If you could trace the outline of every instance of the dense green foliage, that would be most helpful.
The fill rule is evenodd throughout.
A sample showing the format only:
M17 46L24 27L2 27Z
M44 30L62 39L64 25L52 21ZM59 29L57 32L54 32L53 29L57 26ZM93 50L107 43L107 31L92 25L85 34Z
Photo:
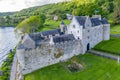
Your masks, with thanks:
M13 51L8 54L8 58L7 58L5 62L4 60L4 62L0 68L0 71L3 71L4 75L2 76L0 76L0 80L9 80L11 67L12 67L12 63L15 52L15 48Z
M120 55L120 46L119 48L120 44L120 38L111 38L111 39L107 41L103 41L94 47L95 51L96 50L107 52L113 54L115 54Z
M80 15L78 16L83 15L87 15L92 16L94 14L100 14L104 17L108 17L106 16L111 13L112 12L113 12L114 7L113 3L114 5L113 0L81 0L83 1L79 0L71 0L73 1L71 5L74 5L73 14L74 15L78 15L76 16ZM76 4L78 5L75 5Z
M94 14L100 14L104 17L108 17L108 13L109 14L113 13L114 9L114 4L113 0L72 0L69 2L63 2L55 4L50 4L42 6L34 7L26 9L24 9L18 12L16 12L12 15L6 15L1 17L0 20L0 26L15 26L19 23L25 19L30 17L31 16L35 16L40 14L44 14L47 18L47 20L53 20L54 15L57 15L59 19L59 20L63 20L66 19L66 13L77 15L90 15L90 16ZM111 17L110 18L111 20Z
M120 23L120 0L115 0L115 4L114 15L115 23L118 23L116 24Z
M36 32L37 30L42 28L45 21L45 19L46 17L42 14L38 16L32 16L22 21L22 22L18 24L15 31L21 34L22 32L22 34L29 33Z
M0 13L0 26L13 26L17 25L17 24L14 18L12 17L11 16L17 12L2 12L4 13Z
M110 30L110 33L113 34L120 34L120 25L114 25L116 26L112 26Z
M15 12L2 12L4 13L0 13L0 17L13 15Z
M86 55L82 55L76 56L66 62L63 62L49 66L36 71L31 73L27 75L25 75L25 80L120 80L119 71L120 73L120 65L119 65L116 63L118 62L113 60L100 57L90 54L84 54ZM84 66L84 69L82 71L74 73L72 73L67 69L66 65L74 61L75 61L76 61L80 63Z

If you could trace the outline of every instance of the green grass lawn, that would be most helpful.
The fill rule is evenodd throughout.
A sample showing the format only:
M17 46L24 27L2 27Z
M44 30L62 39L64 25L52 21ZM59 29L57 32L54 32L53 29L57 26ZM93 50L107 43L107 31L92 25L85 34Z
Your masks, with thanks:
M44 31L54 29L59 28L59 26L61 22L62 21L58 21L50 20L51 21L46 21L42 30L40 31ZM67 26L70 22L70 20L63 20L63 21Z
M116 61L109 59L105 59L107 58L100 57L90 54L86 54L84 55L80 55L76 56L69 60L69 61L56 64L43 68L27 75L25 75L25 80L120 80L120 63L118 66L117 61ZM85 68L81 71L74 73L69 72L68 70L63 64L67 65L67 64L71 62L72 61L77 61L83 65L84 67Z
M94 47L95 51L96 50L107 52L114 54L120 55L120 38L111 38L111 39L107 41L103 41Z
M115 25L117 26L112 26L110 32L111 30L111 34L120 34L120 25Z

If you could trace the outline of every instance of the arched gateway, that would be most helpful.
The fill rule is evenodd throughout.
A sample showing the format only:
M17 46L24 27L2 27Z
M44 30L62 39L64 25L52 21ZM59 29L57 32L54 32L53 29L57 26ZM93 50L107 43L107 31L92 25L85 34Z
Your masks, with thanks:
M88 42L87 47L87 51L90 50L90 44Z

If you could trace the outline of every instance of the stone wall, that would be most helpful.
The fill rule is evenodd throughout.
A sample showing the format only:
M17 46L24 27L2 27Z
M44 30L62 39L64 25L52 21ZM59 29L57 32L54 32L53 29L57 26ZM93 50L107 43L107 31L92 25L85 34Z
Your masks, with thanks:
M105 40L109 40L110 38L110 24L104 24L103 27L103 39Z
M89 28L83 29L83 38L82 38L82 44L83 44L83 53L85 53L87 51L87 49L89 47L89 49L93 48L96 45L103 40L103 26L101 25L100 26L95 26L95 27L88 27ZM88 46L89 45L89 46Z
M82 48L81 41L75 40L76 41L72 41L56 44L52 45L48 44L45 43L35 49L28 50L24 50L24 60L23 57L23 55L21 56L18 56L18 58L22 57L22 59L25 61L20 62L20 64L24 65L23 69L23 73L24 75L32 72L43 67L57 63L61 61L67 60L68 59L74 56L74 55L78 55L78 54L82 53ZM19 54L20 51L17 53L18 55L21 54L20 52Z

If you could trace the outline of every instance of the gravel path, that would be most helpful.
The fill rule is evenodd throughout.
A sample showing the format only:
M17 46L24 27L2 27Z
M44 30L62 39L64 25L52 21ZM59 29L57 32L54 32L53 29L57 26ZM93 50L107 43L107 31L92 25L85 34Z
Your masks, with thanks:
M120 61L120 56L109 54L111 53L107 53L94 50L90 50L89 53L93 54L107 58L115 60Z
M120 34L110 34L111 38L112 37L120 38Z

